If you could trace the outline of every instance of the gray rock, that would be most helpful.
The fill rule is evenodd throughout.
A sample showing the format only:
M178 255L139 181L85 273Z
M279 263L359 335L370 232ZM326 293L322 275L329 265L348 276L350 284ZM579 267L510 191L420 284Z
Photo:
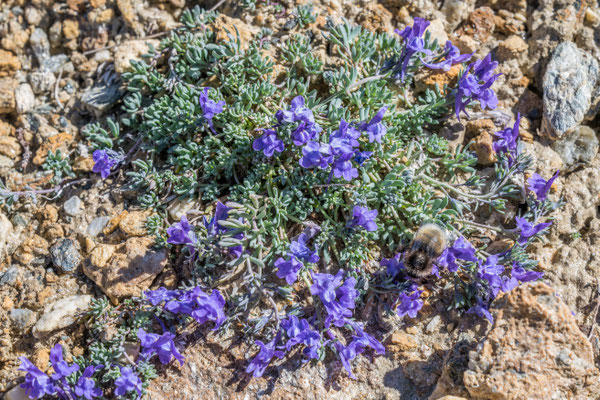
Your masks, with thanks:
M600 74L598 63L590 54L581 50L572 42L565 42L557 46L552 55L543 80L543 108L542 133L554 140L562 138L569 133L581 123L591 105L592 96Z
M599 146L599 141L595 132L593 129L587 126L579 126L574 132L563 139L555 142L552 145L552 149L556 151L569 169L572 169L583 164L589 164L594 158L598 152Z
M122 96L123 92L120 88L120 81L113 81L109 85L102 81L97 83L92 87L85 91L81 97L81 101L90 111L94 113L96 117L99 117L119 100Z
M35 55L37 60L40 65L48 58L50 57L50 45L47 34L44 30L40 28L36 28L30 36L29 43Z
M78 196L73 196L67 200L64 204L63 206L64 210L68 215L75 216L81 213L82 211L82 202Z
M20 331L25 331L32 326L35 322L35 314L32 310L26 309L12 309L9 313L9 317L12 322L14 327L15 327Z
M39 94L48 92L54 89L54 86L56 82L56 78L52 72L41 72L37 71L31 73L28 78L32 89L34 93Z
M92 298L90 295L75 295L59 300L46 308L43 315L34 326L32 332L35 338L40 338L47 334L57 330L65 328L75 323L79 315L87 311Z
M31 86L27 83L22 83L15 91L15 98L17 113L21 114L29 112L34 108L35 101L35 97Z
M37 26L39 25L41 21L43 16L38 9L32 6L30 6L25 9L25 13L24 13L27 23L31 25L32 26Z
M20 268L14 265L10 267L0 275L0 286L5 285L13 285L16 281L19 275L20 269Z
M50 248L50 254L51 260L58 272L65 273L72 273L79 265L82 258L79 252L77 242L69 238L61 239Z
M73 72L68 70L69 68L69 63L72 70L73 66L70 62L68 56L64 54L59 54L53 56L49 58L43 62L40 69L48 72L57 73L62 70L65 72Z
M29 400L29 397L27 393L24 388L21 388L19 384L5 393L4 398L4 400Z
M92 221L89 225L87 229L87 234L91 236L91 237L95 237L99 235L103 230L106 226L110 220L110 217L104 216L102 217L98 217L93 220Z

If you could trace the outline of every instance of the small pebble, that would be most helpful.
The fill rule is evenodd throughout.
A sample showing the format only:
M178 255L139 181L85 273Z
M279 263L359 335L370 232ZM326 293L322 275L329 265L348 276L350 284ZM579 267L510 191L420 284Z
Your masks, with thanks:
M52 262L58 273L71 273L78 267L81 261L81 256L79 252L77 244L74 240L67 238L60 240L50 248L50 254Z
M92 237L95 237L99 235L103 230L106 226L110 220L110 217L104 216L102 217L98 217L93 220L92 221L89 225L87 229L87 233Z
M433 333L438 325L440 324L441 318L439 315L436 315L427 325L425 330L426 330L427 333Z
M75 216L81 213L82 211L82 202L78 196L73 196L65 202L63 206L64 210L68 215Z

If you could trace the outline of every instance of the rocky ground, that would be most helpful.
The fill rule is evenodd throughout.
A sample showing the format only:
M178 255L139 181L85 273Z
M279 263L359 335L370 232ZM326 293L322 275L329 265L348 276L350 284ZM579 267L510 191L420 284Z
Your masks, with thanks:
M300 355L274 368L274 374L250 381L244 372L246 353L222 340L197 332L204 340L187 347L185 367L164 369L150 390L150 399L247 398L441 398L448 395L488 399L549 398L600 399L600 329L597 325L600 296L600 260L596 252L600 243L600 170L597 111L600 98L600 8L590 0L399 0L363 1L325 0L313 3L320 16L309 28L318 33L330 18L335 21L344 17L374 31L392 32L418 16L431 20L430 33L442 42L449 38L464 52L474 52L479 59L491 51L500 64L501 75L494 87L500 100L499 110L522 115L521 134L526 149L534 158L536 171L548 179L557 168L562 171L551 196L563 197L566 205L557 212L549 240L533 249L546 274L544 282L518 288L497 300L494 306L495 324L445 312L444 299L431 300L417 319L410 322L389 321L390 329L384 334L389 349L385 357L357 359L356 381L339 374L336 364L302 365ZM74 172L85 180L63 190L59 199L47 192L0 209L0 394L19 382L18 357L25 354L39 366L48 365L49 345L60 341L70 357L84 353L78 340L85 326L76 323L76 316L88 307L91 297L106 294L114 303L154 285L173 283L175 276L165 251L154 250L144 226L147 214L135 209L136 195L116 189L89 173L93 164L81 128L107 112L120 99L120 74L164 32L174 27L183 8L197 4L183 0L31 0L6 0L0 6L0 180L11 192L50 187L59 180L43 167L49 152L69 154ZM219 4L223 28L237 28L242 39L252 37L261 26L284 31L294 23L288 11L305 1L281 0L277 2L258 1L256 11L242 10L233 0ZM496 129L490 115L483 114L465 122L449 121L444 129L457 140L472 139L481 165L493 163L492 134ZM452 71L431 77L429 84L452 80ZM177 205L168 210L175 216L180 212ZM272 12L278 4L285 12ZM207 9L218 2L206 2Z

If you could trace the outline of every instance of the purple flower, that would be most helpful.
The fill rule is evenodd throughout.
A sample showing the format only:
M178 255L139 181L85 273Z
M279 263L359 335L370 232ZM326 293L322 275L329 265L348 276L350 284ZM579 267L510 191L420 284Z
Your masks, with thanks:
M285 148L283 141L279 139L276 130L266 129L263 135L253 141L253 149L256 151L262 151L266 157L272 157L275 151L282 153Z
M535 271L527 270L520 266L518 263L514 262L511 273L512 277L523 283L533 281L540 279L544 276L544 272L539 272Z
M193 291L195 294L195 309L190 313L191 317L195 319L197 323L202 324L209 320L215 323L213 330L216 330L225 322L226 318L223 309L226 303L219 290L215 289L212 292L210 296L203 292L200 288L196 287Z
M95 163L92 169L93 173L100 173L102 179L106 179L110 174L111 170L117 163L117 155L114 151L107 149L103 150L95 150L93 153L93 160Z
M266 344L259 340L255 340L255 344L259 346L260 350L258 354L251 361L246 369L246 373L253 373L254 378L261 377L274 356L275 356L281 359L285 353L281 351L276 350L276 345L280 338L280 332L278 332L274 339L270 342Z
M464 261L477 262L478 260L475 254L475 248L462 236L455 240L455 241L451 247L445 249L437 260L437 264L441 267L446 267L449 272L457 272L459 265L455 262L459 259Z
M370 210L366 207L358 206L354 206L353 211L353 219L349 222L348 226L359 226L363 227L366 231L376 231L378 228L375 219L378 214L378 210Z
M355 300L360 293L355 289L356 279L352 277L346 279L346 281L342 284L343 277L345 272L340 269L336 275L317 273L312 274L313 280L313 284L310 289L312 295L319 296L329 316L325 319L325 325L329 326L332 321L337 326L343 326L347 318L352 317L352 310L355 306Z
M356 353L362 353L366 347L370 347L378 354L385 354L385 347L377 340L371 335L365 332L363 328L362 324L354 322L350 324L355 329L356 333L353 337L353 342L350 344L356 347Z
M506 276L502 278L503 280L501 287L501 291L504 292L508 292L510 291L519 285L519 283L517 279L513 277L508 278Z
M38 399L43 397L47 394L52 395L56 394L57 390L49 376L42 372L25 357L18 357L21 362L19 370L26 372L25 381L19 386L25 390L26 394L32 399Z
M226 220L228 217L229 208L219 201L218 201L216 205L215 216L208 221L204 217L204 224L207 230L209 235L213 236L227 231L227 228L221 226L217 223L220 221Z
M162 364L168 364L174 358L178 360L181 365L183 366L184 358L177 349L173 341L175 335L169 332L166 332L161 335L151 333L147 333L141 328L139 328L137 336L141 342L142 349L141 353L149 358L156 353L159 359Z
M175 298L179 295L179 291L175 290L169 290L164 287L160 287L159 289L153 291L149 290L144 292L145 295L150 304L154 306L172 299Z
M533 237L546 228L550 226L552 222L545 223L541 223L534 226L533 224L529 222L524 218L517 217L515 218L517 227L520 231L520 236L518 240L518 244L524 244L528 242L529 238Z
M402 253L397 253L394 257L389 259L383 258L379 265L385 266L387 275L394 277L402 270L405 268L401 260L402 256Z
M352 372L350 362L357 357L356 356L364 351L366 347L371 347L379 354L385 354L385 347L373 337L365 332L360 324L351 321L347 321L354 329L356 333L353 337L353 341L346 346L343 346L338 340L334 340L333 345L337 352L344 367L352 379L357 379ZM329 330L328 333L333 340L334 337Z
M495 152L500 154L504 153L508 155L510 164L512 165L518 154L517 140L519 136L520 114L518 114L515 123L512 128L506 128L494 134L499 139L493 143L493 148Z
M280 257L275 261L274 266L279 269L276 274L279 278L284 278L289 285L291 285L297 280L297 276L299 272L303 265L296 257L292 256L287 262L285 259Z
M210 88L205 87L199 97L199 103L202 109L204 119L205 119L213 133L216 133L214 127L212 119L217 114L221 113L225 104L225 101L220 101L217 103L209 98L208 95Z
M342 118L340 121L338 129L332 132L329 138L330 144L335 139L343 139L349 144L350 148L359 146L358 138L361 136L361 132L352 125L347 122Z
M115 380L115 387L116 385L115 394L118 396L124 396L133 389L138 393L138 397L142 395L142 381L135 373L131 368L127 367L120 367L121 376Z
M358 152L358 150L355 154L354 161L360 166L367 160L372 156L373 152L366 151L362 152Z
M394 32L398 34L403 38L404 46L398 60L397 64L394 68L394 77L399 78L403 82L405 78L407 69L414 64L413 57L416 54L419 59L423 56L427 56L431 55L431 50L425 49L425 45L423 36L430 22L416 16L412 27L406 27L400 32L397 28Z
M480 317L485 318L491 323L493 323L493 318L491 314L487 308L482 304L481 303L472 307L467 311L468 315L473 313L479 316Z
M489 54L482 60L478 60L470 64L464 72L458 83L458 87L455 93L455 110L457 118L460 119L460 112L464 111L466 115L466 106L475 100L479 101L482 109L488 108L493 109L497 106L498 102L496 95L490 88L500 74L493 75L494 70L499 63L491 61L491 54Z
M422 292L423 291L415 290L409 295L404 292L400 293L399 299L400 303L397 309L398 316L403 317L407 315L411 318L415 318L418 312L423 306L423 301L419 299Z
M370 121L362 124L360 128L362 131L366 131L369 137L369 142L371 143L375 141L380 143L383 136L387 132L387 128L381 122L386 111L387 111L387 107L382 107Z
M558 176L560 171L557 171L548 181L544 180L539 174L535 173L528 179L528 186L529 190L535 193L537 200L541 202L545 200L548 193L553 183Z
M349 182L358 177L358 170L353 167L351 160L353 154L351 152L350 154L338 157L335 161L333 165L333 175L337 178L343 178L348 182Z
M280 110L276 112L275 116L277 120L280 124L284 123L303 122L307 125L311 125L315 123L314 117L312 111L305 107L305 101L302 96L298 96L291 100L291 105L290 110Z
M84 371L83 374L79 379L74 389L76 396L83 397L87 400L93 400L93 398L102 396L103 394L102 390L94 385L96 384L92 378L92 376L98 367L89 365Z
M63 350L61 344L57 344L50 350L50 360L53 368L55 372L52 376L52 379L57 380L61 380L69 376L80 369L79 365L74 363L70 367L68 364L63 358Z
M199 286L194 288L183 292L178 291L176 296L165 296L166 304L165 302L164 309L172 313L189 315L193 318L200 324L202 324L209 320L215 322L215 328L212 330L216 330L222 325L226 319L223 309L225 304L225 300L217 289L213 290L210 296L203 291Z
M472 56L472 54L465 54L461 55L458 47L454 46L450 40L448 40L445 45L443 53L439 57L445 57L444 61L442 61L436 64L423 61L423 65L427 66L428 68L435 69L441 69L448 72L452 65L458 64L469 60Z
M308 262L313 263L317 263L320 259L317 254L316 250L311 250L306 244L309 238L307 234L301 233L295 241L292 241L289 247L289 253L299 259Z
M333 344L334 348L336 349L341 362L344 367L352 379L356 379L356 376L352 372L350 362L357 356L356 351L356 346L352 345L352 343L344 347L340 342L336 340Z
M298 317L292 315L286 320L282 321L281 326L288 336L288 340L286 344L286 350L289 351L294 346L298 344L303 344L306 346L303 352L309 359L317 359L320 346L321 335L316 331L312 330L310 325L306 319L299 320Z
M505 284L503 280L500 276L504 270L504 266L497 264L498 259L498 255L493 255L488 257L483 265L479 264L479 275L481 279L487 281L489 287L492 293L493 297L496 297L498 293L502 288Z
M317 167L321 169L325 169L332 163L334 159L332 146L328 144L324 144L316 142L309 142L303 147L302 152L303 156L298 163L304 168L310 168Z
M315 123L311 124L307 124L306 122L300 122L297 128L293 131L291 135L293 142L296 146L300 146L304 145L310 141L314 140L319 134L323 130L319 125Z
M185 215L182 215L179 223L176 223L172 226L167 229L167 234L168 236L167 243L179 245L180 244L185 244L192 254L195 250L194 247L197 242L197 238L194 231L192 226L189 223Z

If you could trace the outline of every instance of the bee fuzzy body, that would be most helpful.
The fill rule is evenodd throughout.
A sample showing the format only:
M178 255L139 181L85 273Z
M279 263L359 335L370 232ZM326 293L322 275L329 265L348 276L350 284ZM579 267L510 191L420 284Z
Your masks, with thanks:
M433 269L433 262L439 257L446 247L447 242L446 233L442 228L435 224L428 223L421 226L414 237L403 257L403 263L409 276L421 278L431 274Z

